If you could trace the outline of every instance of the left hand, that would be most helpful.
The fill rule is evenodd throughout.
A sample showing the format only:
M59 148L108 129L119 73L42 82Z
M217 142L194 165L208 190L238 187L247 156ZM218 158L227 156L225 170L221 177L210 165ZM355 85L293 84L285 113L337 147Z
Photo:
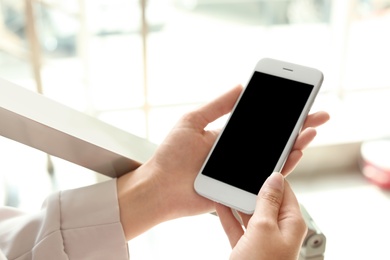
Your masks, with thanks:
M238 97L243 89L242 86L237 86L216 99L197 109L188 113L183 116L158 148L156 153L148 164L152 164L155 171L155 176L163 190L159 191L166 195L171 208L171 212L176 212L178 217L198 214L213 211L214 207L212 202L198 195L193 188L194 184L195 178L208 154L218 135L221 130L211 130L205 131L205 127L210 123L231 111ZM295 167L303 156L303 151L315 137L317 133L315 128L323 124L328 121L329 117L328 113L322 111L308 115L300 133L297 138L289 156L284 165L282 173L285 176L292 172Z
M147 163L146 167L153 167L154 176L163 190L161 196L167 196L165 201L169 204L167 208L171 213L176 213L174 218L214 211L214 206L212 202L197 194L193 187L196 176L208 154L218 135L221 130L211 130L205 131L205 127L210 123L231 111L238 97L243 89L242 86L237 86L214 100L195 110L190 112L183 116L158 148L152 159ZM282 173L285 176L291 173L303 156L303 151L315 137L317 133L315 128L323 124L328 121L329 117L328 113L322 111L308 115L308 116L284 165Z
M143 216L153 209L153 225L171 219L215 211L213 202L197 194L193 187L196 176L221 130L205 130L207 125L231 111L244 87L238 85L214 100L182 116L168 135L159 146L152 158L133 172L118 179L118 189L120 204L129 207L136 208L135 203L143 203L144 214L140 212ZM315 127L322 125L330 118L327 112L318 112L308 116L291 152L285 164L283 174L287 175L292 171L302 157L303 151L316 135ZM144 187L145 191L150 190L145 196L130 201L128 194L134 184L142 182L149 182L148 188ZM132 226L136 225L136 216L125 219L126 215L131 214L133 209L124 210L121 218ZM145 203L150 204L150 209L145 208Z

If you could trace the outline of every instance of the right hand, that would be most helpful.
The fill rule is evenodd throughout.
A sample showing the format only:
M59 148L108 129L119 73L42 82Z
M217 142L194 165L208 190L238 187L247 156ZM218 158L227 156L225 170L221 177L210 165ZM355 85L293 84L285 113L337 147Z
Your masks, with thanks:
M246 260L250 259L263 260L294 260L298 259L300 249L307 231L307 227L300 210L299 204L289 184L280 173L273 173L264 184L259 192L255 211L252 216L240 213L241 220L238 220L234 215L231 209L220 204L216 204L216 209L222 225L233 249L231 255L230 259Z

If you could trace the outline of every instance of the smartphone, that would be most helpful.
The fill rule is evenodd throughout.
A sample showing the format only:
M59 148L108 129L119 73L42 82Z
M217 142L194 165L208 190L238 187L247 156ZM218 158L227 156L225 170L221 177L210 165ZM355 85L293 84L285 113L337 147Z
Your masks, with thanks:
M323 73L317 69L283 61L267 58L259 60L250 78L239 97L227 121L200 170L195 180L194 187L197 193L207 198L248 214L252 214L255 208L257 195L266 178L274 171L281 171L323 82Z

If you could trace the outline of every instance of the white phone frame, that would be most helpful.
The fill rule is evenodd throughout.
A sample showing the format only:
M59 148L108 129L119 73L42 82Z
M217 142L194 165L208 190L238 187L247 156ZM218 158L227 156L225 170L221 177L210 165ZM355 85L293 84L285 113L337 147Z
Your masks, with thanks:
M312 106L322 84L324 76L322 72L314 68L304 66L288 62L267 58L265 58L258 61L253 72L257 71L284 78L309 84L314 86L313 90L309 97L295 126L287 144L281 155L280 159L275 167L274 171L280 171L284 164L299 132ZM237 210L251 215L255 210L257 195L238 188L202 174L203 169L223 132L223 129L220 134L209 153L195 180L194 187L197 193L207 198ZM234 110L239 102L245 90L244 88L233 109ZM229 118L224 126L226 126L230 118Z

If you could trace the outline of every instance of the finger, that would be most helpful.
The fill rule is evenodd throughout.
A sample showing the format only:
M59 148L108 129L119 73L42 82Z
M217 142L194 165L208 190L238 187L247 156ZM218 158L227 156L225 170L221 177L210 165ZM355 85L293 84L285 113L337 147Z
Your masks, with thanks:
M330 119L330 115L326 112L324 111L320 111L308 115L306 118L305 122L303 125L302 129L305 129L309 127L317 127L325 123Z
M305 120L305 125L296 139L293 147L288 157L284 166L283 165L282 175L286 176L293 171L301 159L303 155L303 150L313 141L317 134L315 127L319 126L329 120L329 115L325 112L321 111L316 113L309 115L306 121Z
M206 127L209 123L214 121L224 115L230 112L234 106L237 100L243 89L242 85L238 85L217 98L210 102L202 106L195 111L194 115L198 115L199 119L203 121L201 125L202 128Z
M286 176L292 172L296 167L303 156L303 152L302 151L312 142L315 137L317 133L315 129L313 128L308 128L304 130L298 135L298 136L295 142L294 146L287 159L283 167L282 172L283 175Z
M308 127L302 131L301 132L297 137L296 139L293 147L292 150L303 150L313 141L317 134L317 132L315 128Z
M215 208L218 215L223 228L225 232L228 237L230 244L232 248L235 247L235 246L244 233L244 231L241 224L234 215L231 209L221 204L217 203L216 204Z
M298 200L297 199L288 182L285 180L284 188L284 192L283 203L279 213L279 228L286 238L286 241L296 241L296 243L300 245L302 243L307 231L307 227L301 212Z
M246 214L241 212L237 212L237 213L240 217L242 224L246 229L248 225L248 223L249 221L252 216L253 215Z
M286 176L292 172L296 167L303 156L303 154L302 150L293 150L289 155L283 168L281 172L284 176Z
M255 212L251 219L257 219L257 220L261 219L266 220L265 223L276 224L278 219L280 207L281 207L283 199L284 187L284 177L279 172L273 172L267 179L260 190L257 199L256 207Z

